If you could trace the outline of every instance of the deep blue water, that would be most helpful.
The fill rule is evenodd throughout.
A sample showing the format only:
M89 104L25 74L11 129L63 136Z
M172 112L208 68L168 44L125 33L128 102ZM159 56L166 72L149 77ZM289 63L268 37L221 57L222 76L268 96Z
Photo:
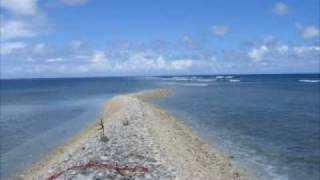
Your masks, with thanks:
M132 92L159 87L165 87L175 91L175 95L154 102L176 115L193 129L208 142L232 155L244 165L256 170L259 179L309 179L314 180L320 178L320 75L316 75L258 75L210 76L183 76L114 78L44 79L22 80L1 80L0 88L1 102L0 114L1 140L0 146L1 160L1 174L3 178L20 170L26 165L31 163L93 121L99 116L101 104L113 95Z

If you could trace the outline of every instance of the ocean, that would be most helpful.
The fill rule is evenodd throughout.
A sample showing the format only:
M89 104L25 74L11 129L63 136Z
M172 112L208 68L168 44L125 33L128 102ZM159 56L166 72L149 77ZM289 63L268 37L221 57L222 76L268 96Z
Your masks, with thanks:
M1 179L8 179L13 175L23 170L29 165L38 160L55 147L63 142L99 118L102 108L103 103L112 96L125 93L136 92L141 90L155 87L153 82L143 81L132 78L60 78L56 79L29 79L7 80L1 80L0 97L1 101L0 116L0 133L1 137L0 146L1 161L0 166L0 171Z
M166 98L155 100L154 103L173 114L190 127L200 136L210 144L234 157L237 162L247 168L255 170L259 179L284 179L302 180L306 179L315 180L320 178L320 74L294 74L290 75L230 75L196 76L128 77L100 78L29 79L1 80L0 88L1 102L0 114L1 140L0 144L1 162L1 175L3 179L7 178L23 169L69 138L81 129L93 122L100 116L102 104L114 95L162 87L173 90L175 94Z

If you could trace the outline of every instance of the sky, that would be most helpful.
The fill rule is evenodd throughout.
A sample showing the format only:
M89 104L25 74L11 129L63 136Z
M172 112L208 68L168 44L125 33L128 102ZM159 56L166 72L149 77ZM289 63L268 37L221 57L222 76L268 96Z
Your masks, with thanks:
M0 31L0 58L0 78L24 78L69 77L115 76L148 75L223 74L315 73L320 73L320 0L310 0L306 1L296 0L279 1L275 0L243 0L239 1L223 0L164 0L158 1L140 0L1 0Z

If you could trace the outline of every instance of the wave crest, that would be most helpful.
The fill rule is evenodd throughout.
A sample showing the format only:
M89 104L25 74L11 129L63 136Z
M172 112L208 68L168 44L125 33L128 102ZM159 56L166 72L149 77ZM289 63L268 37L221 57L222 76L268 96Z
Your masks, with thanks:
M312 83L316 83L320 82L320 80L318 80L312 79L314 80L310 79L302 79L300 80L299 81L299 82Z
M161 84L173 85L188 86L200 86L201 87L208 86L208 84L206 83L185 83L171 82L165 82Z

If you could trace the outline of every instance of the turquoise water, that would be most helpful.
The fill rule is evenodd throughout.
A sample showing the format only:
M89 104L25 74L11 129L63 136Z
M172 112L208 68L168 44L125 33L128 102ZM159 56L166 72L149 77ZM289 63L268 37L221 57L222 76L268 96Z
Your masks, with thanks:
M47 152L51 150L57 145L62 143L84 127L93 122L100 116L102 104L113 95L125 93L134 92L153 87L152 82L141 81L128 78L78 78L76 79L40 79L18 80L1 80L1 86L0 90L1 100L0 116L1 138L0 145L1 160L0 169L1 179L7 179L12 175L22 170L33 162L37 160Z
M181 119L211 144L231 154L244 165L257 171L258 179L290 179L299 180L309 179L314 180L320 178L320 75L240 75L223 76L182 76L118 78L91 78L57 79L7 80L1 80L0 88L1 102L0 114L1 140L0 146L1 160L1 179L7 178L41 157L47 152L73 135L88 124L93 122L101 114L101 106L104 101L114 95L133 92L160 87L164 87L174 90L177 94L155 102Z

